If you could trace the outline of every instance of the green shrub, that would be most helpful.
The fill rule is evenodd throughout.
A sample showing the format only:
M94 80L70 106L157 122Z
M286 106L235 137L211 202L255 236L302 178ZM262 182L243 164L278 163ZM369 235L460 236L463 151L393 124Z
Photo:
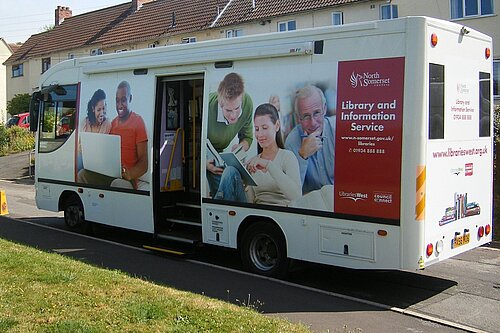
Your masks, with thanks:
M0 125L0 156L2 156L14 153L30 150L34 148L35 140L34 134L30 132L26 129L15 126L7 129L4 125Z

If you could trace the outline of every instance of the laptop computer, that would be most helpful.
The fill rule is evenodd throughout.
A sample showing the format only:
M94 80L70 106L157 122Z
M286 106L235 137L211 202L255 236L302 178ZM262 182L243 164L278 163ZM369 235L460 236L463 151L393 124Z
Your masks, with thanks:
M115 178L121 178L121 137L118 135L105 134L86 132L80 132L80 139L82 151L82 157L83 167L87 170L91 171Z

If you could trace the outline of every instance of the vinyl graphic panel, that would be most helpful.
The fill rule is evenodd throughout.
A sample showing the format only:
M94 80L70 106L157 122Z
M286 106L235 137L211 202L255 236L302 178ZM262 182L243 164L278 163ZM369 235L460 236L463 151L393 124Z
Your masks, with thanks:
M377 59L339 62L336 125L334 211L338 213L393 219L399 219L400 213L401 161L404 69L404 58Z

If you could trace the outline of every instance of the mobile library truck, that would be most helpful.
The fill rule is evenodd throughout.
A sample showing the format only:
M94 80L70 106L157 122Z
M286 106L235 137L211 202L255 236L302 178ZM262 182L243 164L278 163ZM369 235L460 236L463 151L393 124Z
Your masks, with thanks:
M57 64L44 73L32 101L32 123L37 131L35 183L38 208L63 212L67 225L74 228L96 223L146 232L160 239L212 245L238 249L246 269L267 276L284 275L291 259L362 269L419 269L492 241L492 169L493 151L491 38L466 26L424 17L394 19L177 45L75 59ZM63 130L59 125L63 118L68 126Z

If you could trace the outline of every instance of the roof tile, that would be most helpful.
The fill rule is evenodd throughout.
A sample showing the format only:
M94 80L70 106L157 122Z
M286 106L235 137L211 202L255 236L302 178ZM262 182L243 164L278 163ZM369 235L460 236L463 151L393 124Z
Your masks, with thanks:
M117 45L125 43L149 40L163 36L201 30L208 27L217 16L217 7L222 8L229 0L179 0L175 1L167 0L157 0L143 5L141 9L127 16L124 20L104 34L96 39L96 43L100 43L104 46ZM173 25L174 17L175 15L175 25Z

